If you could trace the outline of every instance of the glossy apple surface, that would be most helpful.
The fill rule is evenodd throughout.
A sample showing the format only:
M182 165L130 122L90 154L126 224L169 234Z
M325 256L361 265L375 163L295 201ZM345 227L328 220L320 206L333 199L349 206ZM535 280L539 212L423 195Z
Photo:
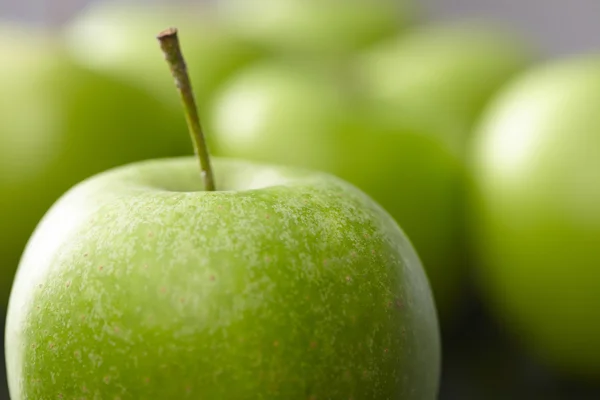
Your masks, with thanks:
M5 25L1 30L6 33L0 43L0 52L6 56L0 67L0 308L5 308L12 279L25 244L39 219L62 193L78 181L107 168L150 157L171 156L189 153L189 144L176 133L185 130L185 122L181 115L177 118L166 112L161 104L138 89L79 66L67 57L53 38L45 38L45 33L33 31L25 32L25 28Z
M29 243L12 292L6 331L7 362L12 399L17 400L35 398L116 398L305 399L309 398L435 400L439 378L440 348L436 313L428 283L416 253L394 220L370 198L342 180L320 173L217 159L213 163L220 192L203 192L196 159L186 158L138 163L103 173L73 188L46 214Z
M600 57L590 56L543 66L525 75L508 88L493 104L480 127L474 149L474 169L476 176L474 195L473 236L479 245L481 262L480 277L488 299L512 333L550 366L566 373L599 376L600 358L600 192Z

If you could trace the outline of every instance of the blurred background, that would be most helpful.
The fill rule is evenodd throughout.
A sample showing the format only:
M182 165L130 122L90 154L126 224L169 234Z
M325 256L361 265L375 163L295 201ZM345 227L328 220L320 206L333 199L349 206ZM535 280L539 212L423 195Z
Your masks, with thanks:
M398 221L414 243L431 280L442 325L444 361L440 399L600 399L600 202L600 172L600 141L600 61L594 58L600 51L600 2L596 0L403 0L310 1L276 0L167 1L1 0L0 11L0 135L0 288L5 309L12 277L23 247L38 220L57 197L73 184L104 169L142 159L192 153L185 134L173 140L173 130L186 131L179 104L152 35L173 24L181 28L183 43L214 154L298 165L329 171L354 183L378 200ZM586 218L564 217L573 208ZM141 131L153 138L139 145ZM0 398L9 398L3 381ZM520 163L509 159L518 152Z
M418 4L429 20L443 20L473 16L484 16L490 20L501 21L511 28L525 33L549 54L562 55L577 53L597 49L600 43L600 27L598 23L600 11L600 4L594 0L574 0L567 2L559 0L505 0L501 1L487 0L419 0ZM79 10L87 4L103 0L4 0L0 5L0 15L48 25L58 25L66 21ZM165 0L133 0L129 2L147 4L157 4ZM194 3L194 0L173 0L168 3ZM216 2L219 0L206 0L203 2Z

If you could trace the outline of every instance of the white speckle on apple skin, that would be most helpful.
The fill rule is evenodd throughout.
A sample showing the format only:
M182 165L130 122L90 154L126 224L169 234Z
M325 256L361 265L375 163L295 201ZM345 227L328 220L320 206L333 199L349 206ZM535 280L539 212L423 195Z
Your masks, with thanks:
M263 399L305 399L311 396L334 399L435 399L439 377L440 347L436 315L428 283L414 250L394 221L380 207L354 187L326 174L214 159L220 192L202 192L195 159L187 158L140 163L107 172L76 186L55 205L38 227L27 248L18 273L10 302L6 339L10 387L13 400L80 396L84 384L88 398L154 399L158 398ZM260 175L269 176L267 181L249 179Z

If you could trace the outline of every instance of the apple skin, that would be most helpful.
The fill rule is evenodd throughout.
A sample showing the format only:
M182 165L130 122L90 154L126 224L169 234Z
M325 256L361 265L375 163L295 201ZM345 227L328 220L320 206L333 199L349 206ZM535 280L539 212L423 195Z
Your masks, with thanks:
M473 168L475 172L475 184L472 191L472 236L479 249L479 279L482 290L496 314L522 343L548 365L564 373L598 378L600 374L600 235L600 158L597 150L600 146L600 57L586 56L537 68L518 79L503 92L486 113L478 132L474 145Z
M359 56L355 66L359 78L366 88L365 95L381 106L401 108L408 103L417 103L437 118L442 114L447 118L453 118L464 127L466 136L489 100L503 84L529 65L534 59L533 51L525 45L523 40L497 28L472 21L459 22L425 25L376 45Z
M221 159L212 160L221 192L202 192L197 161L191 157L144 162L106 172L81 183L59 200L42 220L27 247L11 296L6 333L7 365L12 399L92 397L130 399L158 398L263 399L436 399L440 369L440 345L436 314L430 289L417 255L397 224L379 205L354 187L328 174Z
M265 51L226 32L219 24L210 8L204 5L194 7L177 5L121 4L117 2L101 2L88 7L65 28L63 35L71 56L90 68L106 73L141 87L165 102L178 117L182 114L179 99L173 96L173 85L170 79L156 79L164 75L167 68L154 37L163 29L174 26L181 32L183 48L192 82L195 88L199 108L204 109L210 101L215 90L235 72L241 68L264 56Z
M344 56L394 34L408 25L414 12L412 2L408 1L370 0L226 0L218 3L219 14L224 26L234 34L281 54L289 55L316 56L320 58Z
M370 195L394 217L410 238L423 262L431 283L442 322L453 320L458 308L464 276L464 240L462 226L462 181L465 173L460 149L462 131L449 120L432 118L409 103L404 108L384 109L363 102L353 89L341 88L326 74L311 68L302 68L290 63L270 63L266 62L245 70L230 80L216 97L212 111L209 116L215 154L272 163L307 167L332 173L352 183Z
M0 44L0 52L6 56L6 62L0 63L0 92L3 100L0 109L0 308L5 310L13 277L26 242L38 221L57 198L74 184L89 176L111 167L151 157L172 156L190 154L187 138L172 132L186 132L184 117L172 118L159 102L149 97L142 91L81 67L68 58L54 40L44 38L45 33L33 30L25 32L25 27L4 25L0 30L7 32Z

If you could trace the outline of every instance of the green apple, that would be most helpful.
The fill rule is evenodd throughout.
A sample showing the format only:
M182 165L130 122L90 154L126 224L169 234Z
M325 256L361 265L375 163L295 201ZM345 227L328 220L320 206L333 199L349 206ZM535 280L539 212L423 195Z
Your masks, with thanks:
M156 79L164 75L165 65L154 42L146 40L154 34L157 26L177 26L186 37L183 45L189 61L189 71L199 94L198 98L199 106L202 110L210 100L215 90L234 72L262 56L263 51L256 47L232 36L222 29L209 7L205 5L192 7L188 6L135 4L129 3L125 4L113 1L97 3L87 8L68 25L64 32L64 37L71 54L76 59L92 69L107 73L143 88L167 103L172 107L172 112L180 116L180 105L172 95L172 82L167 79Z
M228 28L237 35L273 50L287 54L296 53L308 56L342 56L364 47L393 34L404 27L411 18L412 6L409 1L377 0L226 0L219 3L220 17Z
M440 343L436 313L431 291L417 254L396 222L372 199L348 183L325 173L222 159L209 160L188 82L176 50L177 32L170 30L158 35L182 95L203 174L196 170L198 160L187 158L141 162L102 173L74 187L57 202L40 222L25 251L10 299L6 332L8 377L12 400L61 398L174 399L374 399L433 400L437 396L440 367Z
M0 153L0 310L6 307L10 285L22 251L38 220L64 191L80 180L110 167L151 157L171 156L191 153L184 139L171 134L173 127L185 128L184 117L175 118L165 111L161 103L149 97L142 91L82 67L70 60L53 38L45 38L46 32L25 31L25 27L3 25L0 52L4 56L0 68Z
M467 21L424 26L379 44L359 57L356 66L359 78L365 84L365 94L379 104L397 108L404 107L406 103L417 103L430 110L431 118L439 118L439 114L445 114L447 118L454 118L468 130L476 120L489 99L504 83L529 64L532 59L531 51L517 38L497 28Z
M436 315L428 283L413 248L391 217L361 192L336 178L318 173L216 159L217 192L203 192L196 161L191 158L140 163L105 173L74 188L56 204L39 225L24 255L11 297L6 334L7 363L12 400L86 397L109 399L242 399L247 398L280 399L399 399L432 400L436 398L440 357Z
M213 136L215 153L264 161L309 167L324 170L331 170L337 163L335 154L344 151L336 135L340 133L338 128L348 114L348 103L344 97L344 92L334 85L327 75L311 67L303 68L293 63L267 61L253 65L233 77L216 95L213 108L208 116L211 131Z
M456 143L461 133L451 122L430 118L415 107L398 108L389 114L362 102L353 90L317 71L283 63L263 63L243 71L229 82L216 98L210 120L215 152L221 155L314 168L332 173L356 185L370 195L395 217L413 242L427 270L442 318L452 315L458 302L462 277L461 182L463 175L461 156ZM403 125L398 124L397 116L402 116ZM390 115L394 118L393 124L388 123Z
M600 158L597 151L600 142L600 56L589 56L540 67L526 74L507 88L491 106L481 124L474 146L473 166L476 180L473 192L473 237L479 247L481 262L479 273L482 286L490 303L509 329L533 352L549 365L568 373L600 377L600 268Z

